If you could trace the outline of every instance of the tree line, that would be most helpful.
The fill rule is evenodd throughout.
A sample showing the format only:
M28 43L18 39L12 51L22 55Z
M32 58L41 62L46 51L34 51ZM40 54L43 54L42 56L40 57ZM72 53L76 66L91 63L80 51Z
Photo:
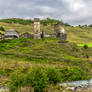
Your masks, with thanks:
M30 25L34 23L34 20L30 19L26 19L14 18L11 18L7 19L0 19L0 22L11 23L18 23L24 25ZM67 26L71 26L67 23L65 23L61 20L53 19L49 18L45 18L47 19L40 20L41 24L45 25L43 26L52 25L53 26L55 24L59 22L60 22Z

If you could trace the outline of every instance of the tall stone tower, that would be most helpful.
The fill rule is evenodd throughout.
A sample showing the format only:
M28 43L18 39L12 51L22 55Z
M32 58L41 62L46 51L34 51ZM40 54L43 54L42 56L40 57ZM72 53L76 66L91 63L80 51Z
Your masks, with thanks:
M36 39L36 40L41 38L40 35L40 19L38 18L34 18L34 39Z
M63 24L59 23L57 23L56 25L55 23L54 30L56 33L56 37L57 37L61 40L66 40L67 38L66 29L65 31L65 26Z

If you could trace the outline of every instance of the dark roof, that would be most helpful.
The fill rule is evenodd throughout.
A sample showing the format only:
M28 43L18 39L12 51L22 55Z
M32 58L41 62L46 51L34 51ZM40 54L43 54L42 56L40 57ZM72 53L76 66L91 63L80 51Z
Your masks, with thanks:
M33 34L27 32L22 34L21 33L20 37L29 38L33 38Z
M15 30L7 30L4 35L7 36L15 35L15 36L19 37L19 33Z

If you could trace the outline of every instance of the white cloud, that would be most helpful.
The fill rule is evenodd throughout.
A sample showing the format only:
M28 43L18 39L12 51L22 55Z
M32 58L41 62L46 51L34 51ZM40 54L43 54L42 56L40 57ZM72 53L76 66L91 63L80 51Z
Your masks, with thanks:
M41 6L40 9L42 12L47 13L52 13L56 12L56 9L48 6Z
M70 10L74 12L78 11L84 8L85 8L86 4L85 3L83 0L64 0L64 2L66 2L69 6Z
M60 19L63 18L64 21L69 23L73 25L82 24L88 24L92 23L91 18L92 20L92 1L90 0L0 0L0 18L16 17L25 18L32 18L37 17L44 18L48 17Z

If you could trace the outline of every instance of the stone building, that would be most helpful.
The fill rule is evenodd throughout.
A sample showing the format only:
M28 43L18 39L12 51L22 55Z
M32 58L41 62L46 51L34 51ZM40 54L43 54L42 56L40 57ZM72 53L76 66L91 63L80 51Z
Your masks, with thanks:
M19 38L19 33L15 30L7 30L4 35L4 39L10 39Z
M39 18L35 18L34 21L34 39L40 39L41 38L40 33L40 19Z
M41 32L40 33L42 40L45 36L45 32L43 31Z
M33 34L31 34L27 32L22 34L21 33L20 37L27 38L33 38L34 37Z
M54 30L56 33L56 37L60 39L61 40L66 40L67 38L66 29L65 31L65 27L62 23L58 23L54 25Z

